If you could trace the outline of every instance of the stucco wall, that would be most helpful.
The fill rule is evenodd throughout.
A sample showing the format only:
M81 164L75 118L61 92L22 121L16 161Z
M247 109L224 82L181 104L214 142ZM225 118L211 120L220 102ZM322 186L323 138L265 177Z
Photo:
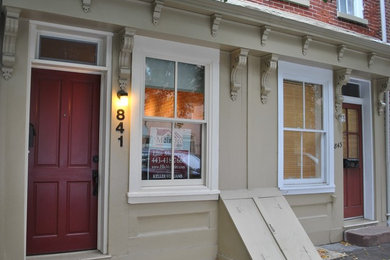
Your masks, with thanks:
M223 190L269 187L277 187L277 70L270 75L269 82L271 90L267 104L262 104L260 99L261 57L268 53L276 53L284 60L332 69L352 68L356 76L371 79L390 75L388 69L390 60L378 57L368 68L366 52L346 49L343 60L337 61L337 45L313 40L306 56L302 56L302 37L275 30L271 31L265 45L260 44L258 26L224 19L216 38L210 35L210 16L164 8L159 26L152 26L151 9L150 4L114 0L115 8L109 8L109 1L95 0L89 15L82 12L79 1L57 1L50 6L46 0L33 1L15 0L2 2L22 8L31 8L31 12L22 11L23 19L40 18L51 22L68 24L97 29L104 29L116 33L124 26L137 28L137 34L220 48L220 86L219 187ZM131 205L127 203L129 164L129 131L125 132L124 147L120 148L115 131L116 123L111 121L108 214L108 252L118 259L215 259L218 246L217 229L218 201L184 202ZM0 259L23 259L25 252L25 233L27 162L27 133L29 102L27 47L28 23L22 20L17 43L17 58L14 77L8 81L0 80ZM342 150L335 150L335 176L336 194L298 195L286 197L312 240L317 244L341 241L343 221L342 166ZM376 88L373 84L372 92L375 159L375 213L378 221L384 221L385 203L384 117L376 114ZM249 48L250 52L247 65L242 74L242 86L235 101L230 100L230 51L240 47ZM112 70L112 119L116 110L115 97L118 89L117 72L119 38L116 34L113 41ZM341 129L335 120L334 143L342 141ZM129 130L129 121L125 121L125 128Z
M20 21L20 32L16 47L18 54L15 65L15 71L13 77L6 82L1 76L0 82L1 94L1 108L5 107L0 116L1 128L2 160L0 170L0 188L2 191L2 202L0 210L3 220L3 232L1 232L0 241L4 250L1 250L0 255L1 259L23 259L25 254L25 235L26 221L25 217L26 207L26 195L27 179L25 174L27 167L27 127L29 120L27 114L29 102L29 90L27 87L27 79L29 74L27 71L27 58L28 24L24 21Z

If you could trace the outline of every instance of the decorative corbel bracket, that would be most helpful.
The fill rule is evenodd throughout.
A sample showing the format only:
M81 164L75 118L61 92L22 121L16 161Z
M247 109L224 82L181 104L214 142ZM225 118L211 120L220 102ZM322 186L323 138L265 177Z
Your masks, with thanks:
M384 95L386 91L390 91L390 78L388 77L385 78L377 80L378 90L378 98L377 102L378 110L378 115L380 116L384 114L385 109L386 105Z
M346 85L348 83L352 70L353 69L342 69L334 72L334 76L335 78L334 82L335 88L335 116L337 120L341 123L345 122L345 116L342 112L342 105L343 101L342 90L342 86Z
M19 25L20 9L6 7L4 10L5 21L4 30L4 35L2 41L2 62L1 67L3 78L6 80L10 79L12 76L14 68L16 52L16 43Z
M274 54L270 54L261 58L261 90L260 88L261 102L264 104L266 104L268 100L269 94L271 92L271 88L269 84L269 76L276 70L279 56Z
M307 55L308 50L310 42L312 41L312 38L309 36L303 36L302 39L302 53L304 56Z
M222 19L222 15L218 14L213 14L211 17L211 35L214 37L218 36L217 35L217 31L218 33L220 23Z
M161 13L163 6L164 2L160 0L155 0L153 3L153 16L152 14L153 20L153 24L156 25L158 24L160 19Z
M134 42L134 40L135 30L125 27L120 33L120 42L119 65L119 83L120 89L124 89L127 88L129 82L129 78L131 71L131 56L133 48Z
M85 13L88 13L90 11L91 3L92 0L81 0L82 8Z
M271 30L272 29L268 26L264 25L265 26L261 26L260 30L260 34L261 44L263 46L265 46L266 42L268 38L269 33Z
M368 67L372 67L371 66L373 63L376 56L376 53L375 52L371 52L367 54L367 57Z
M230 92L231 98L234 102L236 100L238 91L241 87L242 75L242 71L246 65L247 63L247 58L249 50L247 49L237 49L231 53L231 79Z
M340 62L344 55L344 50L345 52L346 46L344 45L338 45L337 48L337 54L338 62Z

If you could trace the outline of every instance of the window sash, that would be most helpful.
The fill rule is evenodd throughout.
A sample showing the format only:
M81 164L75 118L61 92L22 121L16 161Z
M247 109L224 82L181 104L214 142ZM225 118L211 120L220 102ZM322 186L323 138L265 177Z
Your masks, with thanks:
M364 18L363 11L363 1L361 0L339 0L338 2L337 0L338 11L361 18Z

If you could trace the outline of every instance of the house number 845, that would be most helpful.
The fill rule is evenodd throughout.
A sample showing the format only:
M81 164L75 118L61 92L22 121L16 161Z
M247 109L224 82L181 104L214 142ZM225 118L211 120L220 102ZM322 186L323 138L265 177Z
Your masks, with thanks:
M117 109L117 112L116 117L118 121L120 121L119 123L116 128L116 131L120 132L121 135L120 136L118 139L119 141L120 147L123 147L123 133L125 130L123 126L123 122L120 122L123 121L125 118L125 111L122 109Z

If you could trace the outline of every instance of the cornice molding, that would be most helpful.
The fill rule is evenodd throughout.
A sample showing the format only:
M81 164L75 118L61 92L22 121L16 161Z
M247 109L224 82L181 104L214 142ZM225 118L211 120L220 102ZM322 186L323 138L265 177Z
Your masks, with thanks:
M261 102L264 104L268 103L267 102L269 97L269 93L271 92L271 87L269 84L269 78L272 73L276 70L279 56L274 54L271 54L261 57L261 87L260 92Z
M90 11L91 3L92 0L81 0L81 2L82 8L85 13L88 13Z
M260 37L261 41L260 42L262 46L265 46L266 42L268 38L269 32L270 34L271 28L268 26L265 25L260 27Z
M20 9L5 7L4 10L5 21L4 28L4 33L2 41L2 63L1 65L2 75L5 80L9 80L12 76L14 70L14 66L16 58L16 43L19 25Z
M346 48L346 45L341 44L343 45L338 45L337 48L337 54L338 62L340 62L344 55L344 52Z
M353 69L349 69L345 68L338 70L334 71L334 77L335 97L335 116L337 120L341 123L345 122L345 116L342 112L342 105L343 101L342 90L342 86L343 86L348 83L352 70Z
M158 0L154 0L153 4L153 8L152 21L154 25L158 25L160 18L162 9L164 5L164 1Z
M120 35L120 50L118 62L119 62L119 83L120 89L126 89L128 85L131 72L131 58L132 50L133 50L135 30L126 27L119 33Z
M215 38L217 35L217 31L218 33L220 23L222 19L222 15L218 14L214 14L212 15L211 16L211 35Z
M303 36L302 39L302 53L305 57L306 56L309 48L309 45L312 40L312 38L311 37L306 35L307 36Z
M249 50L240 48L236 50L231 53L231 73L230 94L231 98L234 102L236 100L238 93L237 93L240 88L241 88L242 82L242 72L247 63L247 58Z
M377 105L378 115L380 116L384 114L385 109L386 105L384 95L386 91L390 91L390 78L388 77L380 79L377 80L378 94Z

